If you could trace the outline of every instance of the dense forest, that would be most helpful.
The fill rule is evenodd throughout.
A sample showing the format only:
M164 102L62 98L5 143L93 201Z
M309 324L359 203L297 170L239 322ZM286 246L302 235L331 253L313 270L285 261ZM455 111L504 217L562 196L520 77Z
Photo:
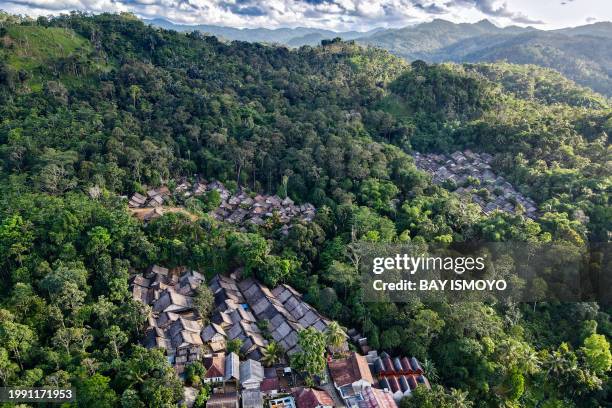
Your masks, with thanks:
M599 22L582 26L553 30L540 30L531 26L525 27L516 26L498 27L487 19L474 23L456 23L440 19L399 28L379 28L366 32L347 31L339 32L305 27L269 29L265 28L241 29L220 26L175 24L164 19L144 20L158 27L185 32L198 31L216 36L221 39L280 44L291 47L299 47L303 45L318 45L322 40L338 37L344 40L354 40L361 44L382 48L409 61L420 59L429 62L492 62L505 61L516 64L530 64L555 69L574 81L608 96L612 95L612 54L608 43L612 37L612 22Z
M546 31L528 27L511 26L500 28L486 20L471 24L455 24L449 21L437 19L430 22L395 30L385 30L357 39L361 43L380 47L409 60L422 59L431 62L485 62L506 61L517 64L532 64L557 70L578 83L607 95L612 95L612 81L610 69L612 62L612 55L607 45L612 35L612 22L601 22L578 27Z
M240 42L226 43L198 33L182 33L149 27L131 15L75 15L27 20L0 14L0 294L0 385L76 386L79 407L169 407L181 399L180 383L162 354L137 345L148 312L128 294L129 274L153 264L194 267L209 276L242 266L270 285L285 281L305 293L306 300L345 326L358 328L376 349L418 356L435 388L402 401L404 407L601 407L611 404L610 306L594 302L572 303L363 303L358 272L350 261L355 243L448 242L483 241L562 242L579 247L611 239L612 215L610 204L612 108L609 100L547 69L506 64L430 65L418 60L410 64L383 51L336 40L295 50ZM224 182L230 188L277 194L317 206L315 222L296 224L286 236L266 227L241 232L206 215L206 202L190 205L196 221L180 213L168 214L145 225L128 214L125 196L155 186L170 185L195 175ZM464 149L494 154L496 170L538 203L542 216L535 220L501 211L486 215L474 204L466 204L415 167L411 152L449 152Z

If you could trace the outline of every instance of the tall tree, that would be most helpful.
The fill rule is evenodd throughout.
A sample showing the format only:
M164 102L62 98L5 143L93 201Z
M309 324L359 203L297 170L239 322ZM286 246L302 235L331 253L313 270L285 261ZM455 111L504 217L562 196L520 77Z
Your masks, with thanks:
M291 365L296 371L306 373L308 384L313 385L315 376L323 376L326 365L325 355L326 339L324 334L311 327L299 331L298 345L302 351L291 355Z

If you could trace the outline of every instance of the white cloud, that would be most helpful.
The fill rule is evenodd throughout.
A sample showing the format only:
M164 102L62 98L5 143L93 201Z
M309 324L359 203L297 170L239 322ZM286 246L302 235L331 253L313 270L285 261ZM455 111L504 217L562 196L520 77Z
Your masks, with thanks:
M97 13L107 11L113 12L130 11L142 17L149 18L162 17L178 23L199 24L211 24L242 27L266 27L270 28L283 27L308 26L341 30L353 29L366 30L375 27L397 27L420 21L426 21L436 18L445 18L457 22L471 22L488 17L497 23L506 24L538 24L537 19L531 18L526 11L519 9L510 2L518 0L3 0L1 7L10 12L24 13L34 15L58 14L72 10L87 11Z

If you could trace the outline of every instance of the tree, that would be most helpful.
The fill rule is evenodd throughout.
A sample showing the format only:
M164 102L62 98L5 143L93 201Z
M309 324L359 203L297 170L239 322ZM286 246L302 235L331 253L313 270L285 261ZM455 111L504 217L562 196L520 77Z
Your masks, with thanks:
M305 373L310 383L314 383L314 377L323 375L326 367L325 352L326 342L325 335L312 327L307 327L309 328L299 331L298 345L302 351L291 355L291 367L297 371Z
M117 406L118 398L115 392L110 386L110 378L97 373L92 376L84 379L78 384L78 392L76 393L77 401L80 406L85 406L95 408L111 408Z
M30 226L26 223L20 215L16 214L3 220L0 226L0 265L6 265L1 269L8 271L10 266L22 266L24 258L31 247L34 236L30 230Z
M437 385L433 385L431 390L421 386L419 386L414 390L413 390L409 398L403 398L400 402L400 408L472 408L473 404L468 398L467 392L459 391L461 390L451 389L450 392L446 390L441 386Z
M263 280L266 285L273 287L286 280L294 273L298 266L298 261L294 259L290 259L282 258L274 255L270 255L265 258L265 262L258 273L258 277Z
M52 298L53 304L57 306L66 313L75 313L83 304L86 297L86 293L79 289L78 285L74 282L69 281L65 281L60 289L54 293Z
M380 341L381 347L385 350L391 351L397 348L401 343L401 338L398 330L394 327L383 331L380 337Z
M363 204L382 212L388 212L392 211L392 200L399 192L398 186L389 181L384 181L373 179L367 179L361 184L360 191L360 199Z
M333 350L340 350L341 346L346 342L347 336L343 329L336 321L332 321L327 327L325 332L326 336L326 340Z
M604 374L609 371L612 365L612 355L610 351L610 345L604 335L596 334L592 334L584 340L584 345L580 350L584 357L587 367L595 373L598 374Z
M496 387L496 393L505 401L517 401L523 394L525 390L525 378L522 373L521 373L516 370L512 370L504 379L502 384Z
M51 194L56 195L61 194L76 187L77 183L76 179L72 177L72 172L65 167L55 164L49 164L42 168L38 178L41 189Z
M182 398L182 387L172 367L160 349L146 349L140 346L133 346L131 355L125 359L113 362L117 372L115 380L116 384L123 389L133 388L137 393L124 391L122 395L122 406L124 400L130 403L126 406L138 407L143 406L154 406L158 407L173 406Z
M141 401L137 391L131 388L127 388L123 393L121 397L121 407L126 408L144 408L145 404Z
M151 310L150 306L134 299L128 298L118 309L117 315L119 318L120 326L124 328L127 332L139 334L144 330L144 326L148 316L150 316Z
M206 404L206 401L210 398L211 392L211 387L209 383L205 383L200 389L193 406L195 408L205 408Z
M0 348L0 378L3 386L8 386L9 382L15 375L19 369L19 366L9 359L9 354L5 348Z
M264 264L266 256L270 253L270 247L264 238L258 234L246 233L232 233L227 237L228 251L228 256L244 265L246 274L252 273Z
M37 341L36 333L28 326L12 321L12 315L4 310L0 310L4 316L0 320L0 346L10 352L14 358L18 361L19 367L23 370L23 361L28 355L31 349Z
M448 399L452 407L457 408L470 408L474 405L468 398L468 394L467 392L455 389L451 389L450 395Z
M108 342L108 345L114 358L120 358L120 351L123 346L128 342L128 337L117 325L113 325L105 331L105 336Z
M195 387L200 385L201 378L205 375L206 371L202 363L198 361L194 361L194 362L187 365L185 372L185 377L188 383Z
M137 85L131 85L129 89L130 95L132 99L134 110L136 107L136 101L139 96L140 96L141 92L142 92L140 87Z
M79 262L61 263L54 267L52 271L45 276L40 283L41 288L47 291L47 292L51 298L58 295L67 287L69 283L72 283L75 288L80 290L87 289L88 272L83 264ZM78 295L78 297L85 296L84 295Z
M237 338L236 339L228 340L226 343L226 349L228 353L239 353L243 343L241 339Z
M41 381L43 377L43 370L38 367L26 370L22 371L22 372L18 380L18 385L26 387L33 387L37 383Z
M193 298L194 307L198 312L199 316L203 319L204 322L207 322L212 311L214 306L214 296L210 288L206 285L201 285L195 290L195 294Z
M105 252L112 241L110 234L106 228L100 226L96 226L90 231L88 233L89 242L87 244L87 252L91 255L96 255L98 256Z
M93 343L93 336L90 334L88 329L81 327L70 327L68 328L59 328L52 339L52 343L57 347L62 347L66 353L79 352L84 353L88 347Z
M332 261L327 270L327 278L331 282L336 286L337 290L341 289L345 296L350 287L356 283L359 277L358 272L356 268L346 263L334 260Z
M261 361L265 366L270 367L278 363L282 360L285 351L281 345L275 341L271 341L263 350L263 355Z
M209 212L207 211L212 211L219 207L222 201L221 196L218 190L213 189L209 191L202 195L200 199L203 204L203 210Z

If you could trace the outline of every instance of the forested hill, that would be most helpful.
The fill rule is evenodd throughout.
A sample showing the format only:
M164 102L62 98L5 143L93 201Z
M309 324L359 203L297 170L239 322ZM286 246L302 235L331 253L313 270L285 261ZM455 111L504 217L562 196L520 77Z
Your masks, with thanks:
M381 47L410 60L421 59L429 59L431 55L444 48L454 44L459 44L463 41L475 38L482 38L502 35L511 36L536 31L534 28L523 28L516 26L512 26L505 28L498 27L486 19L474 24L465 23L457 24L441 19L436 19L432 21L393 30L385 30L358 39L365 44L374 45Z
M609 202L612 111L608 100L548 69L503 64L429 65L419 60L410 64L386 52L336 40L296 50L242 42L224 43L211 36L154 29L129 15L73 15L31 22L4 15L0 28L0 318L0 384L76 386L80 406L167 406L180 400L180 385L161 354L137 346L147 313L128 294L128 275L156 263L169 267L186 265L210 275L238 268L272 283L287 282L305 294L305 299L345 326L357 328L375 349L418 356L435 388L427 395L419 391L404 406L423 406L432 398L441 407L549 406L590 407L604 405L610 396L609 308L598 303L490 304L364 304L350 252L355 242L561 241L581 248L587 241L609 241L612 218ZM241 232L206 216L207 199L187 203L196 221L176 211L146 225L129 216L122 196L162 185L174 186L183 176L222 180L232 190L273 193L318 207L313 223L296 223L286 237L273 228L255 227ZM517 213L482 213L477 205L460 200L414 167L411 152L450 152L467 149L493 154L495 170L538 204L541 215L536 221Z
M311 28L247 29L237 29L228 27L174 24L164 20L147 20L151 24L164 28L190 32L196 30L218 36L223 39L282 44L295 47L319 44L321 40L339 37L345 40L354 40L365 45L380 47L411 62L419 59L429 62L492 62L505 61L517 64L532 64L557 70L573 80L608 96L612 96L612 56L608 42L612 36L612 22L602 22L557 30L545 31L530 27L525 28L516 26L498 27L487 20L474 23L454 23L440 19L396 29L375 29L368 32L336 32Z
M545 31L529 28L512 27L500 28L485 20L475 24L455 24L441 19L432 22L397 30L382 31L359 39L361 43L381 47L409 60L422 59L431 62L490 62L505 61L517 64L532 64L557 70L573 80L608 96L612 95L612 55L608 46L612 33L612 23L605 22L561 30Z

